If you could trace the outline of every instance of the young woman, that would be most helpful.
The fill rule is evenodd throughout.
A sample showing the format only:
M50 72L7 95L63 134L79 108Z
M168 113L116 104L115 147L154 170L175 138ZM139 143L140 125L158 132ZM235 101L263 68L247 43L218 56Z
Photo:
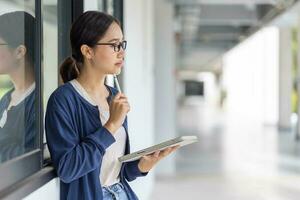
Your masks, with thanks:
M70 37L72 49L72 55L63 62L60 72L65 84L59 87L51 96L48 102L46 116L46 136L53 163L61 180L60 199L100 200L105 199L134 200L138 199L127 182L146 175L153 166L162 158L166 156L177 148L172 148L146 156L136 161L120 164L117 159L121 156L130 152L127 120L126 116L130 109L127 97L113 88L105 85L105 75L118 73L122 67L126 45L119 22L113 17L107 14L95 11L89 11L82 14L74 23L71 28Z

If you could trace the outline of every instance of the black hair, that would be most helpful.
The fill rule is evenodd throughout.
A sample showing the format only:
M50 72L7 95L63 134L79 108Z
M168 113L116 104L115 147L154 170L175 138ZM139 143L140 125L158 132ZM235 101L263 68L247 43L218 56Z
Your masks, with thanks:
M119 21L111 15L102 12L96 11L87 11L80 15L72 25L70 33L70 40L72 51L72 55L64 60L60 67L60 72L62 79L64 83L76 78L77 78L82 67L84 59L81 50L81 46L85 44L93 48L99 40L104 36L110 25L114 22L120 25Z
M24 45L26 48L26 54L27 62L28 60L31 65L34 65L35 47L35 37L36 21L34 17L30 14L26 12L22 11L16 11L14 12L6 13L0 16L0 37L7 43L8 47L12 48L16 48L20 45Z

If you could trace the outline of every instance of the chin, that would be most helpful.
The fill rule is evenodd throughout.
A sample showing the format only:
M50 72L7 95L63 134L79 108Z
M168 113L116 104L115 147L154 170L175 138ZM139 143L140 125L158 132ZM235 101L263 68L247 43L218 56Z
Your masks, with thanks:
M114 69L109 72L110 74L114 74L118 72L118 70L116 69Z
M113 75L118 74L118 70L113 70L115 71L108 72L105 74L109 75Z

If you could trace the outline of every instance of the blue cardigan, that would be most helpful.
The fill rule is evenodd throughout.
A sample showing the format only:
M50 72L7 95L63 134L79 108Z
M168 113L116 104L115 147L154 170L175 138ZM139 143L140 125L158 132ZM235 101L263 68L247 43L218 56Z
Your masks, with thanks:
M116 141L113 136L102 124L99 115L98 107L91 104L78 94L71 84L68 82L55 90L49 99L47 107L45 122L46 137L53 164L61 181L60 188L60 199L63 200L99 200L103 199L102 188L99 177L102 159L107 148ZM147 173L142 173L138 168L138 161L132 161L122 165L120 175L120 180L124 186L127 194L130 200L137 200L138 198L130 187L127 181L133 181L138 177L147 175ZM127 116L123 124L126 131L127 137L125 154L130 153L130 149L128 133ZM110 102L113 96L117 94L117 90L111 87L105 86L109 89L110 94L106 101Z
M7 114L7 120L3 128L0 127L0 163L4 162L28 152L31 151L37 147L39 140L37 136L35 113L35 97L36 93L35 90L17 105L11 107ZM11 100L11 95L14 90L15 89L11 89L1 98L0 103L0 118L2 117L3 113L8 106Z

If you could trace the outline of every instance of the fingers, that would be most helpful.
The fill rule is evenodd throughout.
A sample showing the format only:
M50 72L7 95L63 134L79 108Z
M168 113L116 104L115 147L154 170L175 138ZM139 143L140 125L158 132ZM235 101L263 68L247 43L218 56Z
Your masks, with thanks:
M167 156L178 149L180 146L173 146L175 147L170 147L165 149L161 151L160 157L162 158Z
M157 151L151 154L143 156L140 161L139 164L139 168L143 171L150 171L153 167L154 166L163 158L173 152L179 148L179 146L173 146L175 147L170 147L166 149L159 151Z
M128 99L124 94L120 93L118 93L113 100L114 102L127 103L128 103Z
M114 100L114 102L124 103L128 103L127 97L125 100L125 98L123 99Z
M128 98L122 93L118 92L116 96L115 95L114 99L117 100L124 98Z
M160 154L160 151L157 151L155 152L145 156L146 157L149 159L150 157L150 159L153 158L158 158Z
M127 98L124 94L119 92L114 98L113 101L114 104L120 104L125 107L123 108L127 108L127 111L130 111L130 105Z
M122 93L118 92L114 97L114 99L119 99L122 95Z
M161 154L162 157L164 157L168 155L172 152L172 148L170 147L168 148L163 150Z
M167 156L173 152L178 149L177 145L176 147L170 147L165 149L161 151L157 151L149 155L143 156L146 157L148 158L146 159L152 159L156 160L155 159L159 160Z
M178 146L173 146L172 148L172 152L175 151L180 148L180 145L176 145Z
M159 160L160 152L161 151L157 151L153 153L148 155L143 156L144 159L150 162L155 163Z

